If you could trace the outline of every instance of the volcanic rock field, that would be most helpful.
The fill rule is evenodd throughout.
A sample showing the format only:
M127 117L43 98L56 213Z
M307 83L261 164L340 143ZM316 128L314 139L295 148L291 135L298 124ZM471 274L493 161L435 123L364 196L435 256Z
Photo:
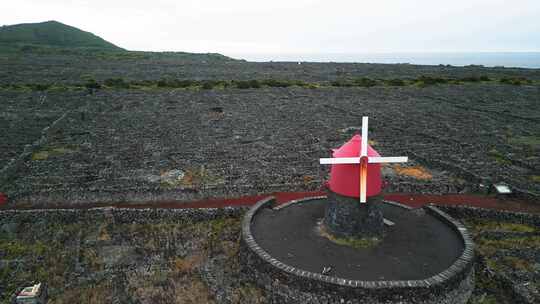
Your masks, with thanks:
M318 190L329 170L318 164L318 157L328 157L330 152L358 132L362 116L370 116L370 137L375 148L383 155L408 155L411 161L405 166L428 171L429 179L399 173L405 168L387 167L385 173L390 182L387 192L456 193L486 192L493 182L506 182L520 196L537 201L540 193L540 70L501 68L364 64L310 63L252 63L211 56L198 58L167 55L143 55L108 58L85 56L32 55L0 58L0 129L0 191L8 195L11 204L38 206L57 203L120 202L151 201L172 199L181 201L283 191ZM195 85L179 88L150 85L160 79L229 81L276 79L305 82L303 86L274 87L262 85L250 88L219 86L208 89ZM413 82L419 77L444 77L448 79L482 78L486 81L437 83L433 84ZM334 82L362 77L377 80L374 86L337 86ZM109 87L103 84L110 78L133 83L147 80L146 86ZM500 80L506 78L528 80L515 86ZM384 81L401 79L406 82L395 85ZM89 81L99 85L88 86Z
M155 54L139 52L85 55L68 53L62 55L25 53L0 56L0 192L6 195L5 209L76 207L62 210L3 210L0 214L0 302L8 302L15 289L36 280L47 281L53 303L269 303L275 297L244 278L238 260L240 222L245 209L129 209L113 208L83 209L98 204L124 206L134 203L182 202L268 193L319 190L328 175L328 167L318 165L318 158L325 157L360 131L362 115L370 118L370 144L384 156L410 156L407 165L383 167L388 193L487 194L493 183L507 183L518 198L533 204L540 201L540 70L534 69L369 64L248 62L210 54ZM476 287L470 303L539 303L539 215L444 207L472 231L477 248Z

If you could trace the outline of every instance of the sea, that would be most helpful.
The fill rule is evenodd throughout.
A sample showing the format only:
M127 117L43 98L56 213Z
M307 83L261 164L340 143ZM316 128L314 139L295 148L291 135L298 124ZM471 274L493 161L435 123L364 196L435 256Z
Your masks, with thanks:
M449 65L456 66L479 65L487 67L511 67L536 69L540 68L540 52L431 52L426 52L424 53L310 53L248 53L226 54L231 57L238 59L244 59L248 61L261 62L267 62L271 61L278 62L347 62L396 64L394 63L425 65Z

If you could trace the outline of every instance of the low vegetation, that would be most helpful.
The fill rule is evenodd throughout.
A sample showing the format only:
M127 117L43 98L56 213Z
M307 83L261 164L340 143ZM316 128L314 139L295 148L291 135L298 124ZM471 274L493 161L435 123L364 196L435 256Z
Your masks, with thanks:
M281 88L296 87L310 89L333 87L361 87L368 88L378 86L388 86L392 87L413 86L422 87L445 84L456 85L462 85L466 83L492 83L497 81L486 76L468 77L458 79L422 76L414 79L403 79L399 78L391 79L374 79L365 77L353 79L341 79L325 83L313 82L308 82L300 80L272 79L232 80L198 80L167 78L156 80L131 80L118 77L114 78L108 78L102 81L98 81L90 77L84 78L82 82L71 84L41 83L32 83L0 84L0 90L31 91L62 91L92 89L137 89L144 90L167 89L182 89L201 90L224 89L250 89L273 88ZM534 84L533 81L522 78L515 78L511 79L503 78L498 81L499 83L516 85L527 84Z
M468 218L464 222L473 234L478 258L475 276L475 290L468 304L489 304L496 303L507 304L520 302L510 287L513 284L528 288L536 288L530 281L536 272L535 268L537 264L530 253L540 247L539 227L533 225L486 219Z
M499 79L501 80L498 81L503 84L518 85L529 85L534 83L530 80L522 77L515 77L505 78L507 77Z
M57 146L53 147L44 147L41 149L32 153L31 160L36 161L46 160L52 157L58 156L70 153L76 152L78 149L77 147L69 146Z
M211 292L201 276L201 268L211 257L222 255L227 259L233 259L237 257L240 217L225 217L205 221L179 221L163 220L141 224L131 223L114 223L101 216L98 220L81 219L71 224L61 224L42 218L34 222L2 223L0 237L0 303L6 303L17 288L39 281L48 282L51 303L110 303L115 301L145 303L214 303ZM259 294L259 290L242 285L232 292L237 299L236 303L251 303L249 297Z
M3 263L0 269L0 302L7 302L11 293L19 287L34 281L45 281L49 284L50 303L110 303L115 301L145 303L216 303L213 293L204 276L204 264L217 257L224 262L221 266L229 279L238 278L240 269L238 259L241 216L225 216L206 221L161 219L157 221L131 222L115 222L105 217L91 218L80 218L70 223L59 223L45 217L32 221L3 222L0 226L0 259ZM535 261L519 253L540 248L539 228L532 225L474 218L463 220L474 237L479 258L475 275L475 291L468 304L513 303L513 293L504 282L494 278L494 274L521 273L530 274L536 271ZM249 282L239 281L231 284L227 295L232 303L265 303L265 292ZM337 244L362 248L376 246L378 241L373 239L359 240L335 240Z
M488 151L488 156L495 160L497 163L502 165L511 163L511 160L503 153L499 151L495 148L493 148Z

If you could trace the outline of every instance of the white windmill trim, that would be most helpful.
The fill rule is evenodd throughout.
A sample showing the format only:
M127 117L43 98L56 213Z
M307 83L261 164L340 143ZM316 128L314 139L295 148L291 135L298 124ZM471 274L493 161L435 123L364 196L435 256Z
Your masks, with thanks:
M408 157L369 157L368 159L368 163L403 163L408 161Z
M368 138L367 140L368 132L368 118L367 116L363 116L362 119L362 129L361 148L361 152L360 156L368 156L367 154Z
M360 157L340 157L338 158L321 158L320 160L320 164L359 164L360 162Z
M360 191L360 203L367 203L367 197L366 199L367 193L367 191Z

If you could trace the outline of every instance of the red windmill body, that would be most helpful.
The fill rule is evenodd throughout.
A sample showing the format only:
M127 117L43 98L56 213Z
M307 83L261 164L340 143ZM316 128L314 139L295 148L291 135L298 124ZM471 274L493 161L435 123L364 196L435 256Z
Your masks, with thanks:
M360 198L360 183L359 164L333 164L330 171L329 187L332 191L341 195L352 197ZM379 163L372 163L367 165L366 197L369 197L377 195L381 192L382 185L380 165ZM335 158L352 158L360 156L361 135L355 135L354 137L338 149L335 149L332 155ZM368 157L380 157L379 153L370 146L368 145L367 153Z

